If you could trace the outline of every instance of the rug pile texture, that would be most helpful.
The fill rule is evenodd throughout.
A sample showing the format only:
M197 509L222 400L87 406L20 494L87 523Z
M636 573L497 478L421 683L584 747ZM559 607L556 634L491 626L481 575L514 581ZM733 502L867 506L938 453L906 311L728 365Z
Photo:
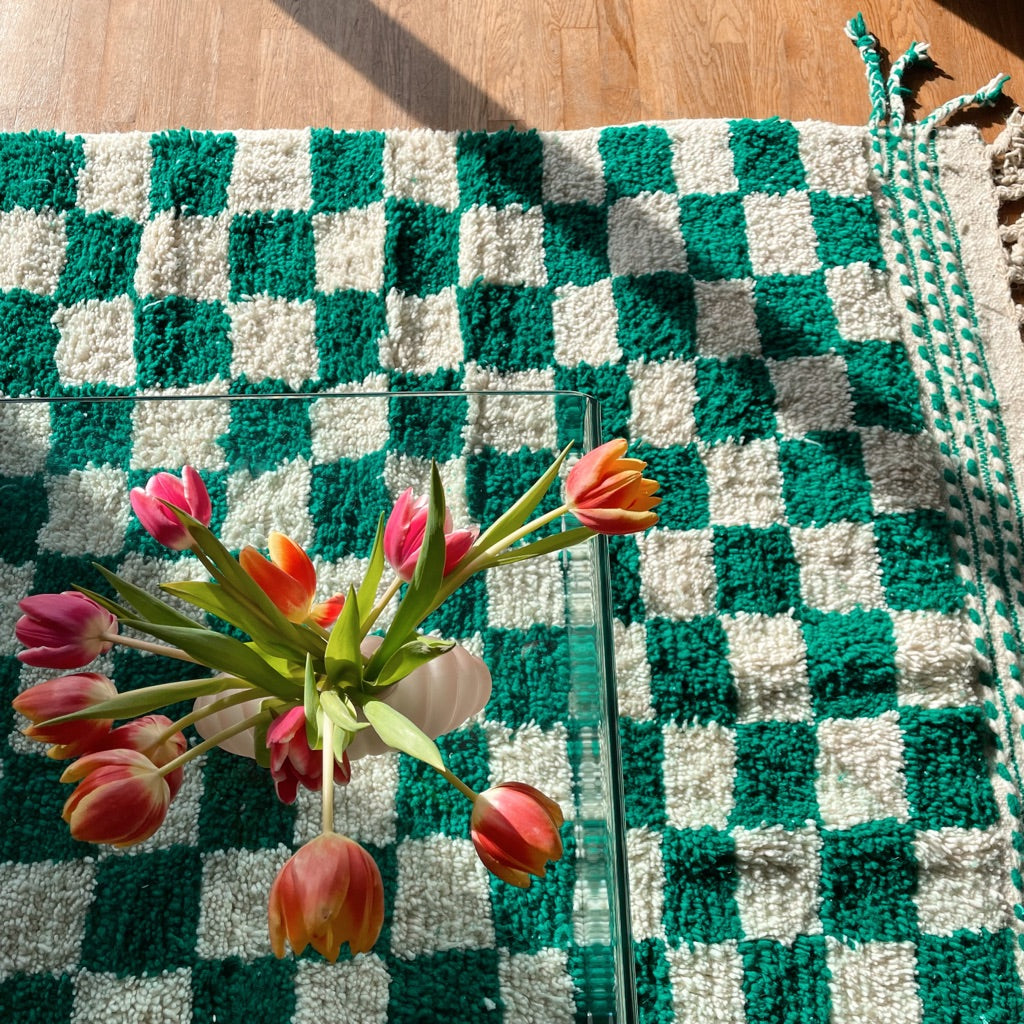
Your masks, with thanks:
M601 399L605 437L626 436L664 488L657 528L609 542L636 992L644 1024L1011 1023L1024 1019L1021 977L1020 503L1012 466L1024 454L1016 330L999 236L989 155L974 129L903 124L898 79L886 83L868 61L874 113L868 128L768 120L679 121L550 133L349 132L330 130L70 136L47 132L0 135L0 389L5 397L310 392L579 390ZM209 756L169 829L132 854L87 848L67 837L57 767L22 737L9 699L47 673L21 666L13 633L18 597L85 582L93 559L156 580L176 571L127 519L125 494L156 470L194 463L206 476L227 533L289 528L309 544L325 578L342 578L359 551L302 534L307 504L394 498L395 460L439 460L453 476L485 485L510 462L542 467L560 437L513 415L483 448L474 441L469 402L453 429L382 416L339 429L312 398L272 438L247 416L161 415L143 403L121 403L83 426L75 406L0 404L0 717L5 738L0 756L0 1017L19 1024L233 1022L571 1022L576 1018L572 858L519 902L481 875L457 815L433 835L419 818L425 781L397 757L378 770L387 806L348 823L381 856L396 912L373 953L329 966L315 956L275 961L264 931L266 885L310 828L308 812L283 808L229 757ZM510 577L477 592L448 623L506 679L503 701L453 739L450 754L485 781L495 759L538 782L570 770L551 666L558 663L558 604L533 587L528 613L547 622L539 634L525 626L523 584ZM402 875L405 857L463 871L464 889L419 889ZM283 525L246 519L249 497L262 487L280 495ZM115 680L153 669L127 654L105 663Z

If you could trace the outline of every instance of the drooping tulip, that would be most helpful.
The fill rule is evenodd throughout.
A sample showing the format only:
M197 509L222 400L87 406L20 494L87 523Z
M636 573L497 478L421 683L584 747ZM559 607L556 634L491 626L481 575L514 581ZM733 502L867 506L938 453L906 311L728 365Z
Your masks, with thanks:
M563 848L559 830L564 821L560 806L538 790L523 783L511 782L496 786L478 795L474 801L470 824L471 839L481 860L491 873L516 887L527 888L531 883L531 876L544 877L546 862L558 860L562 856Z
M131 749L143 754L159 769L185 752L188 746L186 738L181 731L168 735L167 730L172 724L171 719L164 715L153 714L129 721L110 732L108 739L109 749ZM165 775L172 800L177 793L184 778L184 767L180 766Z
M76 591L66 591L59 594L32 595L17 602L23 614L15 625L16 638L28 648L17 653L18 659L30 666L59 669L71 669L83 667L111 648L112 643L107 637L118 633L117 618L90 598Z
M370 951L379 936L384 917L384 893L380 871L370 854L352 839L329 831L320 835L303 846L289 859L278 874L270 890L268 918L272 951L279 958L284 957L286 942L297 955L310 945L332 963L337 960L342 945L347 942L353 954Z
M323 775L322 752L311 748L306 737L306 719L303 707L294 707L273 721L267 732L267 745L270 755L270 769L278 797L283 803L290 804L295 801L299 783L313 791L320 790ZM347 783L350 777L349 760L346 752L341 763L334 761L334 780L339 783Z
M116 696L117 690L112 681L102 674L89 672L62 676L34 685L14 698L11 705L34 724L23 730L25 736L44 743L53 744L47 752L48 757L59 759L76 758L87 752L107 748L113 719L98 719L86 718L45 726L39 723L84 710Z
M242 567L271 599L279 610L292 622L301 623L311 619L322 627L330 626L338 618L344 603L343 595L335 595L325 602L314 604L317 579L315 567L306 552L295 542L285 535L275 531L268 535L269 560L253 547L247 546L240 551L239 560Z
M620 438L605 443L586 454L571 469L566 480L567 507L582 524L601 534L628 534L640 532L654 525L658 520L658 514L652 511L662 500L654 494L660 487L656 481L642 477L647 464L642 460L623 457L628 447L627 441Z
M206 486L198 472L190 466L184 466L180 478L168 472L160 472L151 477L144 488L137 487L132 489L129 496L131 505L143 528L160 543L173 550L183 550L192 546L193 540L189 531L162 502L167 502L187 513L205 526L209 526L212 516L212 507Z
M424 496L415 497L410 487L398 498L386 523L383 540L385 556L396 574L406 582L412 579L419 553L424 541L429 508L428 499ZM445 546L444 575L450 573L466 554L476 539L479 531L475 528L454 530L451 515L446 511L444 526Z

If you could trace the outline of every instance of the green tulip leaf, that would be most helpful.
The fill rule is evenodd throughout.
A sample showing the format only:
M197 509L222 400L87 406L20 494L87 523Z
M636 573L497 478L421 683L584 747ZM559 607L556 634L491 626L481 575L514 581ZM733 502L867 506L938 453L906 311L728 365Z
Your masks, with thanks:
M383 544L383 539L385 524L385 517L383 512L379 518L376 532L369 559L369 565L357 592L359 607L366 610L367 616L374 605L378 588L382 577L385 560ZM361 622L361 630L365 632Z
M495 558L493 564L498 565L509 564L567 548L587 540L596 534L588 527L578 527L553 534L533 542L506 550Z
M130 583L98 563L93 563L96 569L128 604L135 609L137 614L133 615L125 610L123 614L116 613L119 618L126 617L135 618L141 616L155 623L188 627L197 627L196 621L185 615L141 588Z
M317 724L317 713L319 709L319 693L316 686L316 680L311 656L307 655L304 674L303 704L306 721L306 734L307 742L311 749L320 749L321 739Z
M402 645L381 669L380 674L372 683L375 690L386 688L408 675L417 668L431 661L455 647L454 641L418 635L416 638Z
M350 733L354 733L365 727L365 723L360 723L349 703L336 690L326 690L320 696L320 706L336 727Z
M331 631L324 656L324 664L328 681L331 685L358 688L362 679L362 656L360 650L361 632L360 625L359 602L355 589L350 587L342 610Z
M370 699L363 704L362 709L367 720L380 738L385 744L426 763L440 772L446 770L437 744L431 739L413 722L394 708L378 699Z

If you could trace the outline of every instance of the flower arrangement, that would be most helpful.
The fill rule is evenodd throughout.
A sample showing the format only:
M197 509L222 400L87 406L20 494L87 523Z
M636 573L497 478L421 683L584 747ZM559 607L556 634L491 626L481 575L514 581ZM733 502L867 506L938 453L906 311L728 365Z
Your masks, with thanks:
M436 464L432 466L429 496L406 491L379 519L364 578L346 592L317 603L317 573L308 553L284 534L270 533L267 556L248 546L233 556L210 530L211 502L200 473L186 466L179 477L161 471L129 496L142 527L163 546L193 553L210 578L161 584L161 590L232 628L212 628L99 565L115 597L84 589L25 597L16 629L22 663L72 672L32 686L14 699L13 707L30 721L23 734L48 746L48 757L71 761L59 778L75 785L61 812L75 839L122 848L141 843L158 831L181 785L187 763L216 746L268 768L279 799L291 804L301 786L322 793L322 832L290 857L270 887L268 913L271 947L278 958L311 946L333 963L346 943L353 954L371 950L384 922L381 872L367 850L334 830L334 786L347 783L359 759L395 749L425 762L470 800L470 840L488 871L514 886L526 887L562 855L560 806L531 785L507 781L477 794L449 770L435 741L485 708L492 681L485 663L455 642L418 632L423 621L474 574L578 544L595 535L643 532L657 521L658 483L642 476L646 463L626 456L627 441L616 438L581 457L566 475L562 505L532 518L568 456L568 446L514 504L484 530L454 528ZM121 692L107 676L82 670L116 643L201 666L208 675ZM569 513L581 525L536 537L530 536ZM184 700L193 701L191 712L175 721L157 711ZM190 747L183 730L193 725L201 740ZM394 604L389 625L378 629L383 612Z

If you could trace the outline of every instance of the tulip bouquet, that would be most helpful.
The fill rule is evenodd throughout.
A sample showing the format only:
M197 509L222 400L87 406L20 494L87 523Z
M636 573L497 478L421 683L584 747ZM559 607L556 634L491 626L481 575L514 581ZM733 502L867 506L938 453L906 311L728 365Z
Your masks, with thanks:
M560 807L538 790L520 782L505 782L478 794L448 768L435 741L485 708L492 685L486 664L458 644L419 631L425 619L476 573L569 547L597 534L639 533L656 523L657 483L642 476L646 463L626 456L627 442L618 438L582 456L565 476L564 502L550 512L534 515L569 454L567 447L513 505L483 530L454 528L436 464L427 497L407 491L380 517L363 579L343 593L316 602L317 574L309 555L286 535L270 533L268 558L250 546L233 555L210 530L212 502L197 471L186 466L179 477L162 471L129 496L142 527L165 547L194 554L209 578L162 584L157 596L97 565L110 588L108 595L85 589L25 597L16 627L21 662L46 669L81 670L116 643L201 667L201 676L122 692L102 673L76 670L33 686L16 697L13 707L30 721L24 735L47 745L49 757L71 761L60 781L75 784L62 815L76 839L123 848L142 842L158 830L182 783L185 764L217 746L267 767L281 801L294 802L299 785L322 793L322 830L287 861L270 887L268 916L272 950L278 957L311 946L333 962L346 942L352 954L371 950L385 919L380 869L366 849L334 829L334 785L347 783L359 759L394 749L424 762L469 799L471 840L487 870L512 885L526 887L562 854ZM191 700L191 711L175 721L158 711ZM554 533L542 529L569 514L580 524ZM216 620L213 627L181 611L181 601ZM201 738L190 747L184 730L191 725Z

